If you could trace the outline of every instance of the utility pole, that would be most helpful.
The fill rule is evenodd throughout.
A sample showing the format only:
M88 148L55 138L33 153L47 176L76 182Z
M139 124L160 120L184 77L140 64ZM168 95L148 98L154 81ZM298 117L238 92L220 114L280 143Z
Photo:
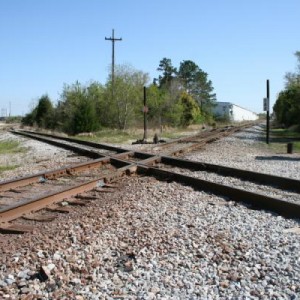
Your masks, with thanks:
M114 28L112 31L112 37L107 38L106 36L105 39L106 40L108 40L112 42L112 68L111 72L112 88L112 100L114 97L114 71L115 57L114 50L115 42L118 41L122 41L122 38L115 38L114 35Z

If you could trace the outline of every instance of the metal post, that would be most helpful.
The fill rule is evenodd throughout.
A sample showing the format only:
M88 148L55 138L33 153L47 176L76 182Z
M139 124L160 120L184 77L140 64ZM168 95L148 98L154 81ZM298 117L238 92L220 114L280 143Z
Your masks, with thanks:
M147 141L147 112L148 110L146 100L146 87L144 87L144 106L143 110L144 114L144 136L143 140L146 141Z
M266 125L266 143L269 144L269 140L270 124L269 107L270 96L269 87L269 81L268 79L266 83L267 95L267 102L268 100L267 108Z
M105 37L105 41L106 40L112 41L112 66L111 70L112 69L111 73L112 87L112 101L114 97L114 73L115 57L115 53L114 55L115 51L115 49L114 51L115 41L122 41L122 38L115 38L114 35L114 28L112 31L112 37L109 38Z
M287 153L289 154L293 154L293 143L288 143L287 146Z

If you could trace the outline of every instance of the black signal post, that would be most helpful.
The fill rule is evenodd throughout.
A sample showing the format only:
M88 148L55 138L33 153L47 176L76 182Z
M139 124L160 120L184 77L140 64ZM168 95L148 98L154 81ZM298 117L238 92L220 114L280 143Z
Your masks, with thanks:
M269 144L270 122L269 108L270 104L270 95L269 84L269 80L267 80L266 83L266 87L267 97L266 102L267 100L266 110L267 114L266 119L266 143Z
M144 87L144 105L143 109L144 117L144 134L143 141L146 142L147 140L147 115L148 109L146 101L146 87Z

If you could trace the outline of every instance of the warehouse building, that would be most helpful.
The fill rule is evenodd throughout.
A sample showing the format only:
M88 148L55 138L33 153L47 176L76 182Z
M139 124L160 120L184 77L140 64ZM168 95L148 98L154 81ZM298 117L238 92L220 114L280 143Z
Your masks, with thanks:
M249 121L253 121L258 119L258 115L255 113L232 103L228 102L217 102L216 105L213 110L213 113L216 118L222 118L227 119L233 122Z

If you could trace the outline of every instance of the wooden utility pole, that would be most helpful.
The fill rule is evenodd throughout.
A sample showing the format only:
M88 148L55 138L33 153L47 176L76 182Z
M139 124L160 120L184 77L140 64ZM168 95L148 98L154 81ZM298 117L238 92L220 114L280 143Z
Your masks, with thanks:
M112 88L112 98L114 98L114 72L115 56L115 52L114 48L116 40L117 41L122 41L122 38L115 38L114 35L114 28L112 31L112 37L108 37L110 38L105 37L105 40L108 40L112 42L112 63L111 72Z

